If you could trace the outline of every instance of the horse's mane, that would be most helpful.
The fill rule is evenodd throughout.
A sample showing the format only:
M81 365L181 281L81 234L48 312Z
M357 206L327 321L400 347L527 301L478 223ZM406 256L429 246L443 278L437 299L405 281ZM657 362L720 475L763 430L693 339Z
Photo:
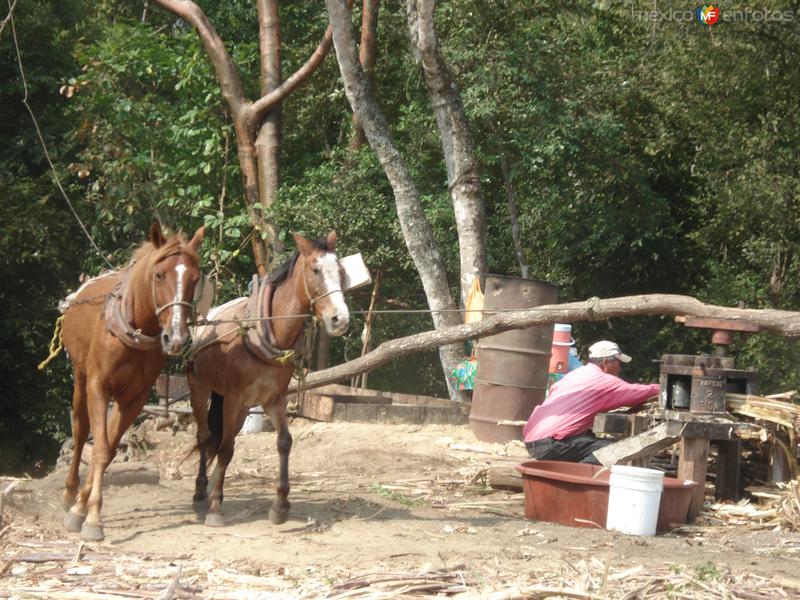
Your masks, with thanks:
M266 277L265 282L273 284L276 287L285 280L292 271L300 253L294 252L292 256Z
M294 252L292 256L290 257L276 269L273 272L266 276L265 283L271 283L276 287L285 280L292 271L299 256L299 252ZM317 249L324 252L329 252L327 242L325 239L320 238L315 240L310 240L313 246Z

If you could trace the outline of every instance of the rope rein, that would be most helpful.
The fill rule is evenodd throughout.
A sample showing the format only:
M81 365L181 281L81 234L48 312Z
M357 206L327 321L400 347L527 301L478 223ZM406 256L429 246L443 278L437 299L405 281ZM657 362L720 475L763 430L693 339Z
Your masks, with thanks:
M49 356L38 365L38 370L42 370L59 354L63 347L61 335L64 317L63 314L56 319L53 335L49 345Z

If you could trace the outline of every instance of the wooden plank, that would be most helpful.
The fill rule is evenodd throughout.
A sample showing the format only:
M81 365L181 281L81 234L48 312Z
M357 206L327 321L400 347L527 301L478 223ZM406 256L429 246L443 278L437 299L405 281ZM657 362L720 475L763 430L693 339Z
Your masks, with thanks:
M631 420L631 427L629 435L634 436L638 435L648 430L648 429L652 424L649 419L643 418L635 418ZM629 465L644 468L648 467L647 466L649 456L641 456L627 461ZM636 417L639 415L630 415Z
M647 416L639 414L619 413L601 413L595 416L593 427L593 431L614 434L630 435L632 433L637 433L646 429L652 420Z
M634 436L624 439L593 452L596 459L604 466L610 466L618 463L652 455L662 449L674 444L678 441L679 436L670 432L670 427L668 423L663 423L653 428Z
M332 385L321 388L325 393L335 395L354 395L377 396L391 399L394 404L407 404L431 406L440 406L444 407L455 406L457 407L464 406L464 403L453 401L447 398L442 398L424 395L410 394L360 388L354 388L342 385Z
M336 403L334 406L333 419L337 421L396 424L450 424L459 425L468 423L468 413L464 411L456 411L448 407L421 406L394 404L358 404Z
M714 440L731 440L740 437L752 437L760 433L762 428L754 424L737 421L718 416L709 416L693 414L687 411L662 411L663 421L669 424L669 434L687 437L701 437ZM593 431L614 434L627 434L638 431L655 421L655 417L636 414L614 413L600 413L595 418Z
M340 384L329 384L308 390L305 394L317 394L335 396L346 396L350 397L355 396L378 397L391 399L394 404L406 404L432 406L453 407L464 407L465 403L453 401L449 399L423 395L408 394L378 390L367 389Z
M168 398L172 399L189 394L188 378L184 375L179 375L162 373L157 376L155 387L155 392L157 397L162 398Z
M302 403L299 409L299 414L304 417L327 422L334 420L338 404L349 404L391 405L392 401L390 398L385 398L377 396L355 395L348 396L315 394L306 393Z
M778 424L790 429L796 419L800 419L800 405L774 398L758 396L727 393L725 397L727 409L732 412Z
M751 321L718 318L685 316L683 323L687 327L747 332L755 333L760 331L760 327Z
M371 404L390 405L394 403L391 398L380 396L354 395L348 395L328 394L327 396L333 399L335 403L350 404ZM316 394L307 393L306 396L313 396Z
M340 421L382 423L445 424L463 424L468 422L468 411L460 405L458 409L450 407L393 404L390 398L359 396L339 396L316 394L307 394L299 410L299 414L304 417L325 422Z
M332 383L306 391L310 394L335 395L352 395L375 396L382 395L383 392L375 390L366 389L358 387L352 387L348 385Z
M693 491L688 514L688 521L692 522L702 510L704 501L708 451L710 443L708 439L700 438L681 438L681 451L677 474L679 479L695 481L699 484Z
M333 418L335 402L331 396L306 394L300 407L299 410L301 416L319 421L327 422L331 422Z
M717 422L703 420L699 417L698 420L690 421L667 421L671 433L682 437L697 438L703 438L709 440L729 440L736 439L739 429L747 430L751 427L749 424L739 423L731 421Z

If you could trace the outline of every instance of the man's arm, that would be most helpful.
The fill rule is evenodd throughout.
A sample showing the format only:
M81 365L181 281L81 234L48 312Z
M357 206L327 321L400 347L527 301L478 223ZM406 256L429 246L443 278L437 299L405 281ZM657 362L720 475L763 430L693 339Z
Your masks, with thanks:
M660 394L660 385L656 383L652 384L643 384L629 383L619 378L615 377L617 380L612 388L609 392L604 410L610 410L625 406L637 406Z

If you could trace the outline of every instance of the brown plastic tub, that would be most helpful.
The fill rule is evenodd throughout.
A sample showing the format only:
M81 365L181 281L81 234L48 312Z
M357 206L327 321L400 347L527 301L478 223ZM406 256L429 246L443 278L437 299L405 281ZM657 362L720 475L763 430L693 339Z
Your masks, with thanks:
M553 522L576 527L605 527L608 506L610 469L587 464L553 461L540 461L532 460L516 466L523 479L525 515L528 519ZM678 525L686 523L692 492L697 483L665 476L657 523L657 531L666 531Z

